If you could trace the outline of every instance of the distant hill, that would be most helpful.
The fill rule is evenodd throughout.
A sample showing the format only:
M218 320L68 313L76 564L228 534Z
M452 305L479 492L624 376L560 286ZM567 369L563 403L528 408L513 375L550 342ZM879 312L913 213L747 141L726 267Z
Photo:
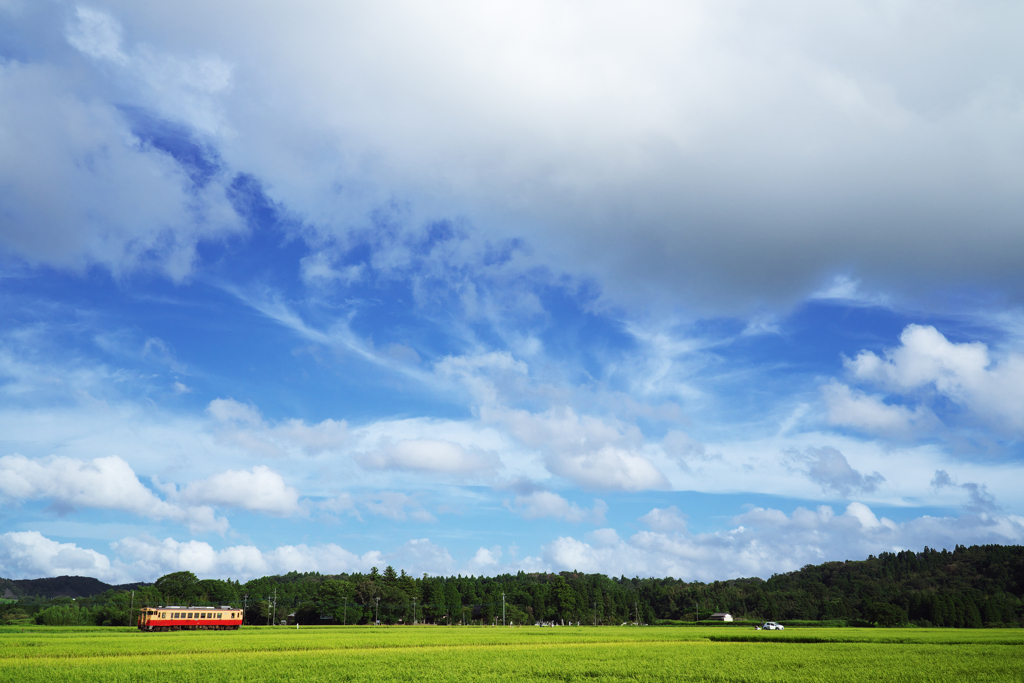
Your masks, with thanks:
M78 576L61 576L57 577L21 580L0 579L0 597L11 599L35 596L50 599L58 597L81 598L90 597L111 589L122 590L132 590L152 584L142 582L116 585L107 584L94 578Z

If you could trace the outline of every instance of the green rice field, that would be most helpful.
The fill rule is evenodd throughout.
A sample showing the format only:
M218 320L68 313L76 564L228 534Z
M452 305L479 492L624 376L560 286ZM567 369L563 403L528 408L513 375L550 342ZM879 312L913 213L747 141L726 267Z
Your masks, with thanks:
M131 629L92 627L0 627L0 681L196 681L298 681L424 682L469 681L779 681L1024 681L1024 630L878 629L795 629L779 632L715 628L631 627L490 628L486 627L245 627L238 631L143 633Z

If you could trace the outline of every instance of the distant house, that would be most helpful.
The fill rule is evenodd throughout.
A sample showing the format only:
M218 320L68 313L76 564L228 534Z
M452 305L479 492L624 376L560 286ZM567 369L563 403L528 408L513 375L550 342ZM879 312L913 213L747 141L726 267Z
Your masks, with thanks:
M708 618L711 620L727 622L733 622L733 616L728 613L714 613Z

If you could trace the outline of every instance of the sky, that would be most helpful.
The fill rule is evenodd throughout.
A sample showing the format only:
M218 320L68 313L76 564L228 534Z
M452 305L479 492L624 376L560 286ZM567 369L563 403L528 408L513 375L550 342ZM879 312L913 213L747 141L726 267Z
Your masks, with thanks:
M0 576L17 579L80 574L113 583L151 581L173 570L240 580L289 571L362 572L391 565L418 576L571 570L704 581L759 576L885 552L1024 541L1024 54L1021 3L692 0L679 2L336 2L0 0Z

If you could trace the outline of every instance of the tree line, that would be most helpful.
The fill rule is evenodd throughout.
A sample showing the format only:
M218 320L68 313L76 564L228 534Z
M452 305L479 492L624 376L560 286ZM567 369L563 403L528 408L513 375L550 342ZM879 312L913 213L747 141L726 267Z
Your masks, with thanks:
M857 625L897 626L910 624L943 627L1020 626L1024 620L1024 547L988 545L916 552L883 553L861 561L829 562L774 576L769 579L747 578L707 583L671 578L628 578L576 572L507 574L496 576L413 576L388 566L383 571L330 575L304 571L263 577L244 582L199 578L187 570L169 574L134 591L112 590L78 600L24 598L6 609L41 623L127 625L138 607L162 605L229 605L243 608L246 624L270 624L288 620L302 624L435 624L439 625L565 623L616 625L624 623L698 623L716 612L729 612L737 621L802 621Z

